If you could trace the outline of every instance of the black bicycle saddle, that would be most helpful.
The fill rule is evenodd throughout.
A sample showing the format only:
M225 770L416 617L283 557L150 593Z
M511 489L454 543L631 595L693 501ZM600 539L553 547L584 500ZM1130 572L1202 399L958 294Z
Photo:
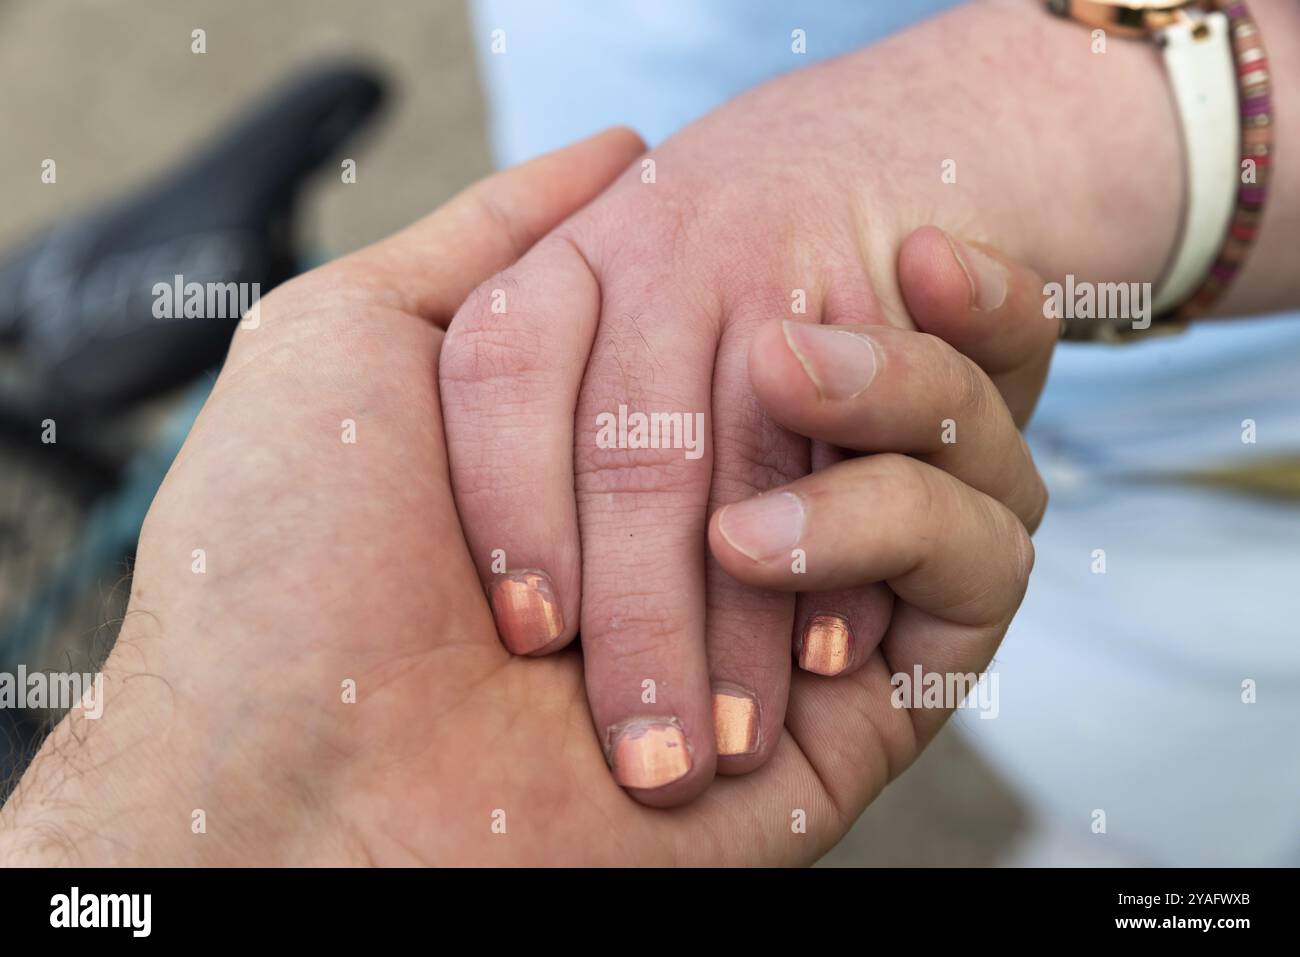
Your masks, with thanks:
M185 316L179 302L171 318L159 318L163 284L184 290L189 283L217 286L218 306L227 283L257 285L262 295L297 271L300 260L291 227L299 185L375 113L384 96L380 79L366 68L334 64L294 78L212 140L206 148L147 187L104 208L57 224L0 262L0 343L9 354L0 370L0 406L6 415L99 416L187 381L222 361L239 314Z

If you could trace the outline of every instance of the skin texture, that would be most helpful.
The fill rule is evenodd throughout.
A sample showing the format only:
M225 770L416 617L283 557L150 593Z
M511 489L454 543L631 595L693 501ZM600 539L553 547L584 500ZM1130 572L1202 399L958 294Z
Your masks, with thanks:
M1111 38L1105 55L1094 54L1086 28L1048 16L1037 1L989 0L935 18L867 50L790 74L745 94L668 140L621 177L602 197L470 297L451 324L440 367L453 481L472 556L485 587L495 588L511 573L545 574L549 628L528 627L501 606L501 632L517 653L544 654L562 649L581 631L593 716L612 738L631 721L669 722L683 731L695 758L687 774L649 790L627 782L638 799L660 807L691 800L720 773L748 773L770 758L780 736L794 650L813 619L847 622L855 634L854 666L910 604L884 583L800 598L754 588L725 555L700 553L699 538L718 509L792 482L843 457L839 448L906 451L941 469L964 461L960 476L1033 525L1042 495L1018 447L1010 464L970 447L988 438L1014 448L1005 422L964 401L982 390L915 389L907 415L894 420L868 402L860 430L847 437L843 427L793 435L748 386L760 335L780 318L830 325L911 327L929 291L901 288L894 265L905 238L924 223L1000 249L1043 276L1091 281L1155 281L1175 245L1184 190L1179 129L1158 54L1151 45ZM1300 297L1284 252L1300 206L1294 165L1279 175L1257 249L1223 306L1226 311L1278 306ZM706 414L705 454L600 447L597 422L624 406L633 412ZM761 726L755 753L715 755L713 687L747 688L759 703ZM1014 349L999 339L979 359L1018 411L1041 384L1046 358L1026 371ZM1275 50L1278 76L1295 75L1295 5L1262 0L1252 5ZM1279 115L1278 156L1295 140L1296 113L1289 103ZM946 450L938 444L945 419L967 437ZM958 348L979 336L954 328Z
M104 716L92 721L75 709L53 732L0 815L0 860L10 864L793 864L813 861L838 839L870 800L914 759L942 717L891 708L875 668L834 680L795 675L785 722L760 773L725 780L690 806L661 812L637 804L609 775L601 736L592 724L577 652L536 659L513 657L502 648L454 510L435 374L444 321L474 281L509 261L592 195L642 149L634 135L616 130L478 185L400 235L299 278L263 300L259 327L240 331L212 394L152 506L142 535L131 603L119 641L105 666ZM983 668L1024 587L1025 566L997 588L1003 599L977 640L939 650L939 658L966 671ZM981 554L1014 555L1026 537L1006 510L972 533ZM918 275L935 278L934 295L961 307L969 293L964 278L943 288L943 261L926 262L942 235L927 230L917 237ZM840 503L861 491L826 472L820 497ZM948 602L943 556L935 556L934 599ZM868 542L870 555L917 548L905 535L892 545ZM900 504L916 490L900 473L895 490ZM949 495L978 494L946 476Z
M1010 509L955 475L979 464L883 454L802 476L835 459L813 440L849 426L799 396L800 375L766 329L789 310L791 288L809 292L809 319L862 326L914 322L970 355L1006 399L1001 412L983 375L931 343L879 342L886 364L954 377L961 426L997 440L999 419L1027 417L1047 362L1040 323L1020 327L1014 304L991 309L939 232L910 228L933 221L966 238L989 239L1049 275L1068 270L1083 278L1151 278L1173 240L1178 189L1169 104L1120 94L1160 80L1148 51L1116 49L1095 88L1058 98L1037 96L1035 81L1077 72L1078 28L1038 23L1009 1L946 17L881 47L756 91L655 152L658 193L641 191L640 167L469 300L439 364L441 331L474 282L504 266L595 193L640 147L623 134L526 178L498 180L392 240L296 281L265 301L261 331L240 335L215 393L151 514L142 543L131 614L108 668L106 719L93 725L75 714L58 728L0 817L0 855L12 861L498 863L790 863L814 860L932 736L944 713L893 710L882 679L914 659L934 670L980 671L1018 602L1029 561L1022 502ZM867 493L878 512L851 516L870 533L857 542L822 541L849 577L818 579L851 599L873 575L897 585L916 640L860 642L858 667L833 680L789 671L790 626L807 608L754 587L791 588L771 566L743 562L708 530L717 566L705 565L700 543L716 507L791 483L827 537L844 522L821 520ZM704 608L711 637L733 611L732 638L775 635L780 641L734 654L766 686L758 757L685 808L650 812L614 784L604 762L611 716L634 713L647 669L669 676L659 684L694 746L690 775L675 791L632 796L670 804L700 793L714 771ZM586 642L614 636L632 679L591 667L593 727L578 659L570 652L531 662L501 649L480 584L491 578L486 546L504 548L516 569L550 565L563 606L561 645L581 622ZM571 430L622 395L669 409L706 409L724 440L701 468L597 456ZM897 509L925 521L938 505L970 544L949 554L923 551L913 530L870 531ZM931 131L942 128L974 190L940 191ZM972 552L1000 565L995 597L951 591ZM1252 260L1252 295L1279 301L1266 256ZM787 372L734 403L755 363ZM1008 158L1033 156L1060 174L1033 184ZM468 548L454 507L440 420L447 405L452 470ZM874 435L835 432L835 441L873 449ZM1010 127L988 118L988 104L1009 104ZM1011 304L1026 291L1005 259ZM1148 162L1115 170L1114 155L1143 155ZM880 637L904 634L893 606ZM357 423L357 445L339 441L343 421ZM190 833L194 809L206 812L207 834ZM190 570L194 548L208 556L204 576ZM550 493L577 478L578 500ZM356 681L357 704L339 701L347 680ZM507 835L491 832L495 811L506 812ZM507 312L489 308L501 289Z

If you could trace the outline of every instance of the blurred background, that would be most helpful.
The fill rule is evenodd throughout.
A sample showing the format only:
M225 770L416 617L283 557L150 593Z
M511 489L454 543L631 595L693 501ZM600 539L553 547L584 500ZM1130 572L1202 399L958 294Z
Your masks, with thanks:
M213 137L302 71L343 60L383 83L384 102L311 171L290 171L302 185L285 246L303 263L325 260L382 237L427 212L491 168L469 16L459 1L361 3L350 0L208 0L179 4L127 0L77 3L0 0L0 260L40 239L49 258L48 228L125 201L129 208L82 224L85 242L66 241L83 260L110 254L126 235L145 245L159 209L159 176L223 145ZM209 382L166 384L143 398L93 393L58 417L58 443L40 444L20 386L34 364L62 361L12 335L0 373L7 407L0 425L0 629L7 646L0 669L91 669L110 646L129 588L130 548L141 516ZM1023 815L1010 790L949 728L908 774L886 792L823 863L833 865L987 865L1013 859ZM0 747L3 779L11 780L49 714L7 712ZM220 195L220 174L200 168L184 170L200 191ZM24 314L22 280L10 279L0 290L12 316ZM280 231L274 215L252 208L244 230ZM92 349L69 369L116 365L111 351ZM338 165L348 157L357 162L356 183L342 185ZM253 237L251 258L262 261L279 255ZM234 175L247 157L234 154L215 164ZM206 54L192 53L194 29L206 33ZM55 182L41 181L45 160L55 160ZM94 404L114 414L82 415Z

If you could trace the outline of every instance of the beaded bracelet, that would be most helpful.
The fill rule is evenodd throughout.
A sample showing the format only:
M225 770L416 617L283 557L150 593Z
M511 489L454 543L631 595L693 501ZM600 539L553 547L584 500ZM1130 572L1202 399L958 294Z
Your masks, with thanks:
M1237 81L1241 132L1240 141L1242 180L1237 189L1236 206L1221 247L1206 278L1197 289L1172 315L1180 321L1206 313L1225 291L1240 270L1257 235L1267 197L1273 158L1274 135L1270 78L1266 53L1256 25L1243 0L1213 0L1214 6L1228 17Z

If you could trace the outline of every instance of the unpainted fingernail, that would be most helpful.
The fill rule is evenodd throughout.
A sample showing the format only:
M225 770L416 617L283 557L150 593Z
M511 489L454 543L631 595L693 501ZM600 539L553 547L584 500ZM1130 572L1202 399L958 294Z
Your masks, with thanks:
M692 768L692 759L686 737L675 718L636 718L610 730L610 762L616 781L625 788L652 789L662 787L684 777Z
M713 713L717 754L722 755L742 755L755 753L758 749L760 724L759 707L756 699L753 695L733 687L718 685L713 690Z
M827 676L838 675L848 667L852 644L852 632L847 619L839 614L814 614L805 628L798 658L799 667L806 671Z
M550 578L545 572L534 570L520 570L499 575L492 583L491 602L499 633L508 649L515 654L529 654L542 648L556 639L564 631L563 615Z
M735 548L754 561L761 562L785 555L798 544L802 536L805 522L805 510L802 500L793 492L783 491L763 495L726 506L721 510L718 520L720 533Z
M987 254L970 245L950 237L944 233L955 258L965 274L971 289L971 306L974 310L986 312L996 310L1005 302L1008 291L1008 279L1005 267Z
M874 379L877 368L876 354L871 339L860 333L830 326L786 320L783 324L787 344L822 397L828 399L843 399L855 397L865 391Z

